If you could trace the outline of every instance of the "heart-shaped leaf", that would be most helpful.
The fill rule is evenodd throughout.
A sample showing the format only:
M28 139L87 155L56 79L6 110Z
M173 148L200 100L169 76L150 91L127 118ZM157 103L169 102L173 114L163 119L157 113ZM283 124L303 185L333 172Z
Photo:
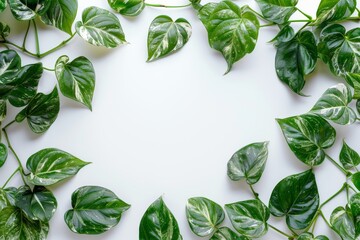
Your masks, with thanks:
M260 143L255 143L247 145L239 150L232 156L227 165L227 173L230 179L234 181L238 181L246 178L247 183L251 185L259 181L265 168L266 163L268 155L268 142L258 142Z
M33 132L39 134L47 131L56 119L60 109L60 102L57 88L55 87L51 93L47 95L42 93L38 93L21 112L17 115L15 121L20 122L27 118L28 125Z
M115 10L117 12L123 15L128 16L137 16L142 12L145 7L145 3L144 0L108 0L108 2L111 8Z
M349 202L352 215L354 223L355 229L355 238L358 238L360 235L360 193L356 193L351 197L350 202Z
M51 185L68 178L76 175L78 171L89 163L81 160L68 153L58 149L52 148L48 148L39 151L31 156L27 161L26 168L31 172L28 179L32 184L42 186L46 186Z
M322 235L315 237L314 236L312 233L303 233L297 237L296 240L329 240L329 238L325 236Z
M332 213L330 218L330 222L332 226L332 229L344 240L354 240L355 238L355 226L353 221L353 217L350 208L337 207Z
M321 0L319 7L318 7L316 15L317 17L314 23L312 24L317 25L319 25L325 23L333 22L341 20L350 17L355 10L356 8L356 0Z
M275 67L277 74L278 78L284 83L289 86L291 90L298 94L302 94L301 91L305 84L305 76L309 74L314 71L316 65L317 59L317 46L315 38L313 33L309 31L302 31L289 41L279 43L277 47L277 51L275 59Z
M147 61L152 61L157 59L168 55L182 48L188 41L190 37L192 32L192 28L190 24L186 19L182 18L177 19L175 22L168 16L162 15L155 18L152 22L149 28L147 43L148 51L148 57Z
M55 197L51 191L42 186L35 186L32 193L31 203L30 208L34 216L39 220L43 222L49 222L52 217L54 214L57 208L57 201Z
M0 82L3 83L9 81L8 79L12 78L20 69L21 67L21 59L17 52L13 50L7 50L0 52ZM3 94L2 90L1 92L1 96Z
M6 190L2 188L0 188L0 211L6 207L11 206L10 202L8 198L8 194Z
M334 122L342 125L351 124L355 122L357 117L353 109L347 105L352 101L352 94L350 88L343 84L339 84L326 90L325 92L310 111L310 112L314 113Z
M325 154L324 150L330 147L334 144L336 136L335 130L326 120L316 115L312 115L306 114L304 115L296 116L283 119L277 119L286 140L290 148L299 160L310 166L320 165L325 159Z
M299 0L256 0L259 6L264 17L268 20L275 23L279 24L283 24L287 22L291 16L296 10L296 6Z
M282 27L278 34L270 41L272 43L277 47L280 43L287 42L293 39L295 35L295 32L293 28L289 25L284 25L286 26Z
M224 220L225 214L221 206L214 202L206 198L201 197L189 198L186 208L186 214L188 222L193 233L194 233L198 236L203 237L207 236L213 233L217 228Z
M5 0L0 0L0 12L2 12L6 9L7 3L7 1Z
M15 206L19 208L24 212L28 219L34 220L38 220L31 210L31 202L33 194L29 186L25 185L20 187L19 187L16 193L15 198Z
M9 36L10 32L10 27L6 24L2 22L0 22L0 38L1 40L5 40L5 38ZM1 3L1 0L0 1Z
M50 3L49 7L45 13L41 14L41 21L48 25L53 26L71 35L72 33L72 25L75 19L77 13L78 5L77 0L53 0L49 1L46 1Z
M35 0L31 1L15 0L8 0L9 5L12 13L15 18L22 21L34 19L38 13L40 15L47 11L47 10L50 6L51 1L45 0Z
M178 224L175 218L171 212L165 204L161 197L151 204L144 214L142 218L140 223L139 234L139 240L169 240L167 239L176 240L182 240L182 236L181 236Z
M59 58L56 63L55 67L55 71L57 79L59 83L60 90L64 96L79 102L85 105L91 110L92 108L91 104L93 96L95 85L95 72L92 64L87 58L83 57L79 57L75 59L71 62L69 62L69 57L64 55Z
M131 207L130 206L117 197L113 192L105 188L96 186L85 186L78 189L72 194L72 198L71 200L73 209L69 210L65 213L65 221L72 232L82 234L100 234L110 229L119 223L122 213Z
M4 239L34 240L46 240L49 229L49 224L38 221L29 219L21 209L17 207L7 207L2 209L0 213L0 236Z
M349 170L355 168L360 164L360 157L358 153L350 147L347 145L345 141L343 141L343 145L339 155L339 159L345 169Z
M247 237L252 238L259 238L266 234L268 230L267 220L268 220L270 215L269 210L261 201L257 199L243 201L230 204L226 204L225 207L226 211L233 226L239 233Z
M277 217L286 217L286 223L290 229L299 230L304 229L310 225L319 207L319 197L318 190L314 174L311 169L307 171L302 173L289 176L280 181L275 187L271 195L269 205L271 214Z
M96 7L89 7L83 10L82 17L82 21L78 21L75 26L78 34L86 41L93 45L98 46L103 46L108 48L112 48L116 47L121 44L126 43L125 36L123 32L122 28L118 19L114 14L104 9Z
M212 48L221 52L228 64L228 68L226 73L230 71L233 64L242 58L247 54L252 52L255 48L258 37L259 27L260 27L258 19L251 9L247 6L240 7L236 4L230 1L225 0L217 4L206 5L199 10L199 18L203 23L207 30L209 43Z
M226 227L221 227L216 231L210 239L211 240L249 240L247 237L243 236L238 236L235 232L230 229Z
M8 151L7 146L2 143L0 143L0 166L1 168L4 164L6 160L8 155Z
M359 190L360 190L360 172L358 172L354 173L351 177L351 179L355 187Z

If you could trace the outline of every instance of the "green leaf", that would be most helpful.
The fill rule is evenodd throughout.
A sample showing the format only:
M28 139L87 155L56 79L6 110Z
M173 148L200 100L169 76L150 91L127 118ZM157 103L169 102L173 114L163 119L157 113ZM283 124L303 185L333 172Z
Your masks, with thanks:
M321 164L325 158L325 154L324 150L330 147L334 144L336 136L335 130L327 121L322 118L318 116L314 115L305 114L305 115L296 116L283 119L277 119L286 140L290 148L297 158L309 166L313 166Z
M332 226L332 228L342 239L343 240L354 240L355 238L355 226L353 221L353 217L349 208L346 209L342 207L337 207L332 213L330 218L330 222Z
M161 197L151 204L144 214L141 220L139 230L139 240L182 240L182 236L181 236L178 224L175 218L171 212L165 204Z
M296 238L296 240L329 240L329 238L325 236L322 235L315 237L314 236L312 233L306 233L308 232L304 233L303 233Z
M273 43L277 47L282 43L287 42L294 38L295 34L294 29L289 25L284 25L286 26L282 27L278 34L269 42Z
M211 240L249 240L247 237L243 236L238 236L235 232L230 229L226 227L221 227L216 231L210 239Z
M255 48L258 37L259 27L260 27L259 22L256 16L248 6L240 7L234 3L226 0L216 4L205 5L199 12L199 18L207 29L209 42L210 46L214 49L221 52L227 62L228 66L227 73L231 70L233 64L242 58L247 54L252 52Z
M18 20L25 21L30 20L35 18L37 14L41 15L42 14L47 11L47 10L50 6L51 1L45 0L33 0L29 1L19 0L8 0L9 5L12 13L14 17Z
M0 12L2 12L6 9L7 3L7 1L5 0L0 0Z
M6 160L8 155L8 151L7 146L2 143L0 143L0 166L1 168L4 164Z
M104 9L96 7L89 7L83 10L82 17L82 21L78 21L75 26L78 34L86 41L93 45L98 46L103 46L109 48L113 48L125 43L126 43L125 36L123 32L122 28L118 19L114 14Z
M298 2L298 0L256 0L260 8L263 15L268 21L273 22L278 24L282 24L287 23L292 14L296 11L296 6Z
M301 91L305 84L305 76L309 74L314 71L316 65L317 59L317 46L315 38L313 33L309 31L302 31L289 41L279 43L278 46L275 61L275 67L277 74L278 78L284 83L289 86L291 90L298 94L302 95Z
M10 79L20 70L21 66L21 59L17 52L13 50L7 50L0 52L0 83L3 83L9 81L8 79ZM4 88L0 87L1 95L3 95L3 89Z
M77 174L78 171L89 163L81 160L68 153L58 149L52 148L48 148L39 151L32 155L27 161L26 168L32 173L27 177L30 182L35 185L44 186L52 185L58 182L73 176Z
M286 177L275 186L270 198L269 206L271 214L277 217L286 217L286 223L290 229L299 230L307 228L312 221L319 207L319 197L318 190L314 174L313 175L312 169L304 172Z
M2 122L6 117L7 111L7 107L6 100L0 99L0 122Z
M110 229L119 223L122 213L131 207L130 206L117 197L113 192L105 188L96 186L85 186L78 189L72 194L72 198L71 200L73 209L69 210L65 213L65 221L71 231L81 234L100 234Z
M268 155L268 142L260 142L258 143L253 143L248 145L244 147L239 150L232 156L227 165L227 173L230 179L234 181L238 181L246 178L247 183L251 185L257 183L261 177L265 167Z
M4 191L8 201L8 206L15 206L16 204L16 196L18 189L14 187L10 187L2 190Z
M360 190L360 172L358 172L354 173L351 177L351 179L355 187L359 190Z
M21 209L17 207L7 207L0 211L0 236L2 236L2 239L11 240L9 239L24 240L45 240L49 231L49 227L47 223L39 222L41 221L36 221L29 219Z
M144 0L108 0L108 2L111 8L117 12L123 15L128 16L137 16L142 12L145 7L145 3Z
M201 197L189 198L186 208L186 214L188 222L193 233L194 233L198 236L203 237L207 236L213 233L217 228L224 220L225 214L221 206L214 202L206 198Z
M39 220L43 222L49 222L52 217L54 214L57 208L57 201L55 197L52 192L44 187L40 186L35 186L33 190L32 196L30 204L30 208L34 216Z
M55 68L55 72L59 85L61 91L63 95L67 97L83 104L91 110L93 106L91 105L95 86L95 72L92 64L87 58L83 57L79 57L75 59L71 62L69 62L69 57L64 55L59 58L56 63Z
M1 188L0 189L0 211L6 207L11 206L10 201L8 199L8 195L5 189Z
M357 117L353 109L348 106L352 99L352 94L350 88L343 84L338 84L330 88L325 91L325 92L310 111L311 112L320 116L324 118L332 121L338 124L344 125L351 124L355 122Z
M10 32L10 27L6 24L2 22L0 22L0 38L1 40L5 40L6 37L9 36ZM1 3L0 4L1 6ZM1 2L1 0L0 1Z
M162 15L155 18L152 22L149 28L148 35L147 43L148 53L148 57L147 61L152 61L157 59L168 55L182 48L188 41L190 37L192 32L192 28L190 24L186 19L182 18L177 19L175 22L168 16Z
M225 207L226 211L233 226L239 233L247 237L252 238L259 238L266 234L268 230L267 220L268 220L270 215L269 210L261 201L257 199L243 201L230 204L226 204Z
M15 206L19 208L24 212L28 219L35 220L39 220L35 216L31 210L31 201L33 193L32 192L29 186L25 185L24 185L20 187L19 187L16 193L15 198Z
M52 1L47 1L51 4L45 13L41 15L41 19L45 24L53 26L71 35L72 33L72 25L75 19L77 13L78 5L77 0L50 0Z
M349 170L355 168L360 164L360 157L358 153L350 147L347 145L345 141L343 141L342 149L341 150L339 155L339 159L345 169Z
M355 193L351 198L349 203L350 205L351 212L353 217L355 228L355 237L358 238L360 234L360 193Z
M314 25L318 25L326 23L333 22L345 19L351 16L354 11L355 11L356 7L356 0L322 0L317 10L316 17L317 15L316 21L315 19Z

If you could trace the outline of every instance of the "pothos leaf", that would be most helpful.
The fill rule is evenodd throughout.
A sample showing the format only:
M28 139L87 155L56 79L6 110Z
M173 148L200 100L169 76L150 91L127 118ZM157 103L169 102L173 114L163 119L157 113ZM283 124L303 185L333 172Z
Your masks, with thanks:
M284 25L286 26L282 27L278 34L269 42L273 43L277 47L280 43L287 42L294 38L295 34L294 29L289 25Z
M353 217L355 229L355 238L358 238L360 234L360 193L355 193L351 198L349 203L350 205L351 212Z
M49 8L42 14L41 15L41 19L45 24L53 26L69 34L72 34L72 25L75 19L77 13L78 5L77 0L52 0L50 1L46 1L50 3L50 4Z
M91 104L93 96L95 85L95 72L92 64L87 58L83 57L79 57L75 59L71 62L69 62L69 57L64 55L59 58L56 63L55 68L55 72L57 79L59 83L60 90L64 96L79 102L83 104L91 110L92 106Z
M350 209L349 208L337 207L332 213L330 218L330 222L334 231L344 240L354 240L355 238L355 226L353 221L353 217Z
M243 201L230 204L226 204L225 207L226 211L233 226L238 232L247 237L252 238L259 238L267 233L268 229L267 221L270 215L269 210L261 201L257 199Z
M6 24L2 22L0 22L0 39L5 40L5 39L10 33L10 27ZM1 6L1 2L0 4Z
M95 186L85 186L78 189L72 194L72 198L71 200L73 209L69 210L65 213L65 221L72 232L83 234L99 234L105 232L119 223L122 213L131 207L130 206L117 197L113 192L106 188Z
M10 200L8 199L9 193L8 195L7 189L0 188L0 211L6 207L11 206Z
M0 0L0 12L2 12L6 9L7 3L7 1L5 0Z
M309 74L314 71L316 65L317 59L317 46L315 38L313 33L309 31L302 31L295 36L292 40L286 42L282 42L278 44L277 52L275 59L275 66L278 78L283 82L290 87L291 90L298 94L302 94L301 91L305 84L305 76Z
M57 88L55 87L51 93L47 95L42 93L38 93L20 113L16 116L15 121L20 122L27 118L28 125L33 132L39 134L47 131L56 119L60 109L60 102Z
M355 10L356 8L356 0L321 0L321 1L316 13L317 17L314 23L312 24L317 25L319 25L325 23L333 22L341 20L350 17Z
M6 117L7 111L7 107L6 100L2 99L0 99L0 122L2 122Z
M230 179L234 181L238 181L242 179L246 179L247 183L252 185L259 181L263 172L265 168L266 162L268 155L268 142L261 142L257 143L250 144L244 147L239 150L233 155L229 161L227 166L228 170L227 173Z
M8 150L6 146L7 145L5 145L2 143L0 143L0 166L1 168L4 164L7 158L8 154Z
M189 198L186 208L186 214L188 222L193 233L194 233L198 236L202 237L207 236L213 233L217 228L224 220L225 214L221 206L214 202L206 198L201 197Z
M360 172L358 172L354 173L351 177L351 179L355 187L359 190L360 190Z
M297 237L296 240L329 240L329 238L325 236L322 235L315 237L314 236L312 233L303 233Z
M309 226L319 207L319 197L318 190L314 174L313 175L312 169L298 174L292 175L281 180L275 187L270 198L269 206L271 214L277 217L286 217L286 223L290 229L299 230L304 229Z
M144 0L108 0L108 2L111 8L115 10L117 12L123 15L128 16L137 16L142 12L145 7L145 3Z
M353 149L349 146L347 144L344 140L343 143L343 145L339 155L339 159L345 169L349 170L350 169L356 168L360 163L360 157L358 153Z
M151 204L144 214L141 220L139 230L139 240L169 240L167 239L176 240L181 240L183 239L180 233L179 227L177 222L175 218L171 212L165 204L161 197Z
M9 81L8 79L12 78L20 69L21 67L21 59L17 52L13 50L7 50L0 52L0 82L3 83ZM1 90L1 95L3 95L3 93Z
M98 46L103 46L109 48L113 48L118 46L121 44L126 43L125 36L123 32L122 28L118 19L114 14L104 9L96 7L89 7L83 10L82 17L82 21L78 21L75 26L78 34L86 41L93 45Z
M230 229L226 227L221 227L216 231L210 239L211 240L249 240L247 237L243 236L238 236L235 232Z
M214 49L221 52L227 62L228 66L227 73L231 70L233 64L242 58L247 54L252 52L255 48L258 37L259 27L260 27L259 22L256 16L248 6L241 7L230 1L225 0L217 4L210 3L201 8L199 12L199 18L207 29L209 42L210 46Z
M10 206L5 208L1 210L0 215L0 235L5 239L30 240L45 240L47 236L49 229L48 223L44 223L36 220L32 220L27 217L23 211L19 208Z
M12 13L14 17L18 20L22 20L22 21L34 19L38 13L38 15L40 15L47 11L48 7L49 9L50 3L52 1L44 0L34 0L30 1L16 0L8 0L9 5Z
M296 10L296 6L299 0L256 0L259 6L264 17L268 20L275 23L279 24L283 24L287 22L291 16Z
M325 158L325 154L324 150L330 147L334 144L336 136L335 130L326 120L316 115L312 115L306 114L304 115L296 116L283 119L277 119L286 140L290 148L297 158L309 166L313 166L321 164Z
M31 156L27 161L26 165L27 169L31 172L27 179L34 185L45 186L51 185L70 177L76 175L78 171L89 163L83 161L79 159L68 153L58 149L52 148L48 148L39 151Z
M19 208L24 212L27 217L28 218L34 220L39 220L35 216L31 210L31 206L32 192L29 186L25 185L20 187L19 187L16 193L15 198L15 206Z
M310 111L310 112L314 113L334 122L342 125L351 124L355 122L357 117L353 109L347 105L352 101L352 94L350 88L343 84L339 84L326 90L325 92Z
M148 57L147 61L152 61L157 59L168 55L182 48L186 44L189 39L191 35L192 29L190 23L186 19L182 18L177 19L175 22L168 16L162 15L155 18L152 22L149 28L147 43L148 51Z
M34 216L39 220L43 222L49 222L50 220L53 216L57 208L57 201L55 197L52 192L44 187L40 186L35 186L32 193L32 196L30 204L30 208Z

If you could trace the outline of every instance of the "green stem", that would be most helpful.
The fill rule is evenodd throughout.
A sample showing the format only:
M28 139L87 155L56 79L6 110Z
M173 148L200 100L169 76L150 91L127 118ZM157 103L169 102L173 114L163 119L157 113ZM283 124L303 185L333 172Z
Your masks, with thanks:
M33 26L34 26L35 36L36 49L36 53L39 58L40 55L40 48L39 39L37 27L35 20L32 20Z
M55 69L48 68L43 66L43 69L49 71L55 71Z
M268 20L262 15L254 10L250 8L251 12L252 12L264 21L269 22L271 21Z
M8 124L3 127L3 129L5 129L10 126L17 121L14 120L8 123Z
M37 55L29 51L25 48L21 47L18 45L14 43L7 40L6 40L2 43L10 45L20 50L29 55L33 57L38 57Z
M268 24L260 25L260 28L265 27L277 25L274 23L270 23Z
M292 238L294 237L282 231L275 227L270 224L268 224L269 227L275 231L288 238Z
M256 192L251 184L249 184L249 186L251 190L251 191L256 199L259 199L259 194Z
M325 201L319 206L319 210L321 210L323 206L324 206L340 194L343 190L347 188L348 184L346 183L344 183L340 189L338 191Z
M3 186L2 188L4 189L13 177L13 175L14 177L16 173L20 171L20 168L18 167L7 180Z
M303 22L310 23L314 21L312 20L289 20L288 22L292 23Z
M314 219L312 224L314 224L312 226L311 233L314 233L315 227L317 222L318 216L319 218L319 213L317 213Z
M26 42L30 27L31 22L29 21L28 20L28 25L25 33L23 42L22 46L25 50L26 46Z
M312 20L312 17L299 9L299 8L296 7L296 10L300 12L302 14L307 18L310 20Z
M183 8L188 7L192 5L191 3L185 5L171 6L160 4L155 4L145 3L146 6L153 7L168 8Z
M323 219L329 228L332 229L332 226L331 225L327 220L321 210L319 214L320 214L320 215Z
M349 190L350 188L354 193L358 193L358 190L353 188L352 186L348 184L347 186Z
M346 188L346 193L347 201L349 204L350 200L349 189L348 185Z
M350 17L345 20L359 21L360 19L360 17Z
M342 167L332 158L327 154L325 152L325 155L328 159L329 160L342 172L343 172L345 176L348 176L352 174L346 170Z
M75 31L70 37L62 42L57 46L45 52L40 54L39 57L40 58L42 58L52 53L66 45L75 35L76 33Z

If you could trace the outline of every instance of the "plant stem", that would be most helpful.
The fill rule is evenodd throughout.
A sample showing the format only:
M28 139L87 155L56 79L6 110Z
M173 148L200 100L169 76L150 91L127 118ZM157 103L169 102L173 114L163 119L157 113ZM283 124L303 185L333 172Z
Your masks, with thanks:
M33 57L38 57L37 55L29 51L25 48L21 47L18 45L14 43L7 40L3 40L5 41L2 43L10 45L20 50L29 55Z
M154 7L167 8L183 8L188 7L192 5L191 3L185 5L171 6L160 4L155 4L145 3L146 6Z
M313 233L314 232L318 217L319 217L319 213L318 215L317 213L312 224L312 228L311 233Z
M13 177L16 173L20 171L20 167L18 167L7 180L3 186L2 188L4 189Z
M249 186L251 190L251 191L256 199L259 199L259 195L254 189L250 183Z
M346 183L344 183L340 189L328 199L325 201L319 206L319 210L321 210L323 206L324 206L340 194L343 190L347 188L348 184Z
M265 27L277 25L274 23L267 23L269 24L260 25L260 28Z
M75 35L76 33L75 31L70 37L62 42L57 46L45 52L40 54L39 57L40 58L42 58L52 53L66 45Z
M314 21L312 20L290 20L287 22L294 23L299 22L303 22L310 23Z
M358 193L358 190L353 188L352 186L348 184L347 186L349 190L350 188L354 193Z
M48 68L43 66L43 69L49 71L55 71L55 69Z
M26 46L26 42L30 27L31 22L29 21L28 20L28 25L25 33L23 42L22 46L25 50Z
M17 121L14 120L8 123L8 124L3 127L3 129L5 129L10 126Z
M312 17L299 9L299 8L296 7L296 10L300 12L302 14L307 18L310 20L312 20Z
M350 17L345 20L359 21L360 19L360 17Z
M341 171L346 175L344 176L349 176L351 173L346 170L342 167L332 158L327 154L325 152L325 155L328 159L329 160Z
M327 220L321 210L319 214L320 214L320 215L323 219L329 228L332 229L332 226L331 225Z
M250 9L253 13L263 20L264 21L269 22L271 22L264 17L264 16L252 9Z
M292 238L294 237L282 231L270 224L267 225L270 227L270 228L284 236L286 236L288 238Z
M39 58L40 55L40 48L39 39L37 27L35 20L32 20L33 26L34 26L35 36L36 49L36 53Z

